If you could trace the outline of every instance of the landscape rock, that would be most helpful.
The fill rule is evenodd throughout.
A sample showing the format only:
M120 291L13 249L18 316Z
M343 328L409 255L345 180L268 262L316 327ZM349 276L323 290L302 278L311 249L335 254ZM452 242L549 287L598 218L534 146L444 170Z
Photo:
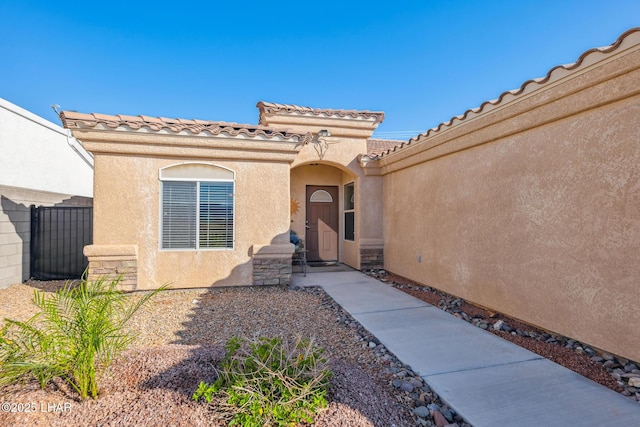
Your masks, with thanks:
M129 425L142 427L164 425L187 426L228 425L219 418L225 414L224 406L193 402L191 397L199 382L216 378L215 368L225 355L223 344L235 336L280 336L293 338L297 335L316 337L317 343L331 354L333 400L315 419L315 426L414 426L416 416L411 412L416 406L406 393L389 386L392 378L381 373L387 368L405 369L398 360L383 364L373 351L366 349L369 341L375 341L362 326L346 328L346 324L358 325L321 290L288 291L278 288L239 288L195 290L178 290L162 293L136 313L127 328L136 332L137 338L131 349L121 355L106 373L99 399L81 402L71 399L75 392L60 382L44 391L37 387L21 387L2 391L2 398L15 402L70 402L73 410L65 413L0 413L0 426L25 426L78 427L90 425ZM34 289L24 284L0 290L0 318L5 318L10 301L31 299ZM432 425L431 419L423 419L425 427ZM30 417L22 420L14 417L22 415ZM25 312L27 320L35 313ZM9 317L17 315L14 309Z
M433 418L436 425L436 426L440 427L444 427L448 425L449 423L446 419L440 412L436 411L431 411L431 414Z
M423 385L423 381L421 378L417 377L413 377L409 379L409 382L415 387L420 387Z
M448 422L451 423L454 421L454 412L450 409L441 408L441 411L440 411Z
M640 387L640 378L636 377L631 377L630 379L629 377L628 385L632 387Z
M418 406L421 406L432 403L432 399L430 395L426 393L423 392L422 394L421 392L416 402L417 407Z
M400 388L400 390L411 393L414 389L414 387L411 383L407 381L403 381L399 388Z
M419 406L413 410L413 413L422 418L426 418L429 416L430 412L428 408L424 406Z

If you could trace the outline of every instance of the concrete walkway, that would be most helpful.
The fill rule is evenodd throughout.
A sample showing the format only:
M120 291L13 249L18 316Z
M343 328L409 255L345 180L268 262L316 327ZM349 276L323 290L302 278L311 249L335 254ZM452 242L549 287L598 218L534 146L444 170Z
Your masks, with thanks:
M565 426L640 426L640 404L544 358L470 324L388 285L357 271L310 273L306 276L293 274L292 286L320 286L338 303L375 336L404 363L410 365L443 400L448 403L467 421L475 427L529 426L534 427Z

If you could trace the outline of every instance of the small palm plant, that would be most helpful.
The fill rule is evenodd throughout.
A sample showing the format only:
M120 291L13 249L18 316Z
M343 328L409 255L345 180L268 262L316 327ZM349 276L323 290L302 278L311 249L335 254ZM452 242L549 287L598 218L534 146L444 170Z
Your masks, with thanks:
M50 296L41 291L35 291L33 301L40 311L26 322L6 319L6 324L0 331L0 386L6 385L35 378L43 389L55 376L64 379L85 399L90 396L96 398L99 390L98 383L99 376L123 350L127 348L136 337L130 333L124 331L124 326L141 306L160 291L165 290L165 286L145 295L134 303L127 294L117 289L120 279L109 281L102 279L89 282L85 277L77 287L68 285Z

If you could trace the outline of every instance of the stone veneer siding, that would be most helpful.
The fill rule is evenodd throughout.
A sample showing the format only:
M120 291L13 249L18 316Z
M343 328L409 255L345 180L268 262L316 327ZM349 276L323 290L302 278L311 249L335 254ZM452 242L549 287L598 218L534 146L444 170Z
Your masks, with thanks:
M290 284L292 271L292 262L291 258L271 258L253 257L253 285L284 285L288 286Z
M118 288L123 291L133 291L137 289L138 281L137 254L137 248L125 246L93 246L86 246L84 252L89 261L88 274L88 280L91 281L102 279L109 280L115 280L120 278L120 282Z
M378 269L382 269L384 266L384 252L383 248L368 248L366 249L360 249L360 265L361 270Z

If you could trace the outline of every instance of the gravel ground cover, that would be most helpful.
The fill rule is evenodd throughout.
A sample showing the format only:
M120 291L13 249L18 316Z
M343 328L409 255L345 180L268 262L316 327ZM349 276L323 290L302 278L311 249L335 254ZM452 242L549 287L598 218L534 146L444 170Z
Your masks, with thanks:
M539 329L499 313L495 313L430 287L421 285L403 277L381 270L374 270L366 273L415 297L444 310L464 320L555 362L640 403L640 364L593 348L585 344L563 336Z
M469 426L428 387L409 367L402 364L356 321L320 289L290 290L272 287L241 287L207 290L174 290L160 294L135 315L128 327L139 335L133 346L105 373L99 398L82 402L59 380L42 391L33 383L3 388L0 392L0 403L13 403L15 412L0 412L0 426L147 426L170 425L181 426L224 425L231 412L221 401L208 404L193 402L190 397L200 381L214 381L215 367L224 355L223 344L234 336L280 336L289 340L299 335L312 338L325 349L334 373L328 407L315 418L315 426ZM49 282L30 282L0 290L0 318L28 319L35 311L30 302L34 288L53 291L62 284Z

